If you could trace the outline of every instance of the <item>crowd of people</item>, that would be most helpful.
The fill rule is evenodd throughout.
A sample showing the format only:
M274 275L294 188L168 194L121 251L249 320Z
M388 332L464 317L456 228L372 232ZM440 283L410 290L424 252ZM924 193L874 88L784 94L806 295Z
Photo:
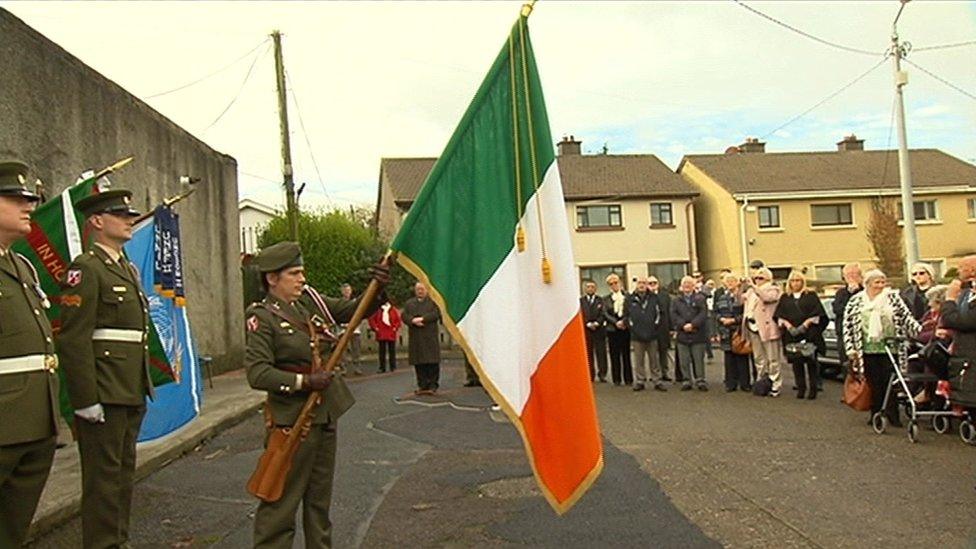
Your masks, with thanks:
M710 361L713 348L724 353L724 387L727 392L746 391L758 396L778 397L782 392L782 369L788 365L793 369L795 396L799 399L815 400L823 385L819 360L829 351L823 334L831 322L819 293L808 285L804 272L792 270L783 284L775 281L772 271L757 261L750 266L749 276L740 277L727 270L720 272L718 285L697 272L682 278L674 295L663 289L655 276L635 278L633 293L625 292L620 276L611 273L605 280L611 292L599 297L595 281L586 280L580 302L585 329L591 380L598 383L612 382L616 386L631 386L635 392L651 388L664 392L672 380L684 391L710 389L705 376L706 355ZM972 358L976 355L976 294L971 290L976 276L976 255L961 259L957 278L948 284L938 285L932 266L921 263L912 266L910 284L900 290L891 287L886 274L875 268L864 273L857 262L843 266L844 285L835 292L832 305L839 357L843 357L852 373L866 380L872 393L871 413L880 412L892 368L886 349L892 344L900 365L908 364L909 347L937 340L956 355ZM900 425L894 398L884 411L891 425ZM922 387L913 397L920 406L932 398L932 387Z

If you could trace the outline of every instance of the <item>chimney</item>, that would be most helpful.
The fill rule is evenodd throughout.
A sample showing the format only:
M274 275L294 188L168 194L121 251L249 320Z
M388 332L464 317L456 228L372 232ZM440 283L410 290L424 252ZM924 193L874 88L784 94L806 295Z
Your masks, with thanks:
M560 156L581 155L581 141L577 141L573 135L569 135L568 139L565 135L558 144L558 155Z
M846 136L840 141L836 143L838 152L849 151L864 151L864 139L859 139L853 134L850 135Z
M758 138L751 137L747 137L744 143L738 146L739 151L743 153L765 153L765 142L760 142Z

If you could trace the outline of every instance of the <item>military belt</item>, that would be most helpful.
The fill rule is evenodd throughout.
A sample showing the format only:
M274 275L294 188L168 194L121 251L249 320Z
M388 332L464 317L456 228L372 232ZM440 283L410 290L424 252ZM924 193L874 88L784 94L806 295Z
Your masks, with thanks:
M58 366L58 360L57 355L39 354L29 355L0 359L0 375L38 371L47 371L52 372L56 370Z
M92 340L96 341L103 341L126 342L140 343L144 342L145 332L141 330L127 329L101 328L93 330Z

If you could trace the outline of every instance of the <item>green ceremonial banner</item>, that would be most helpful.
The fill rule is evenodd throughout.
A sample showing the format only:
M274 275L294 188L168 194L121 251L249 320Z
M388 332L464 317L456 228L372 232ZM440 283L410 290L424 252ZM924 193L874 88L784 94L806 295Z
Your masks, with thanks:
M99 191L98 182L94 177L89 177L42 204L31 215L31 231L26 237L15 242L13 249L27 258L37 272L42 291L48 296L50 303L47 314L57 334L60 326L60 284L73 258L87 249L88 237L84 234L85 218L74 206L79 200ZM150 349L150 372L154 387L174 381L172 370L154 326L150 323L149 345ZM70 423L73 412L67 397L66 384L62 379L60 401L61 412Z

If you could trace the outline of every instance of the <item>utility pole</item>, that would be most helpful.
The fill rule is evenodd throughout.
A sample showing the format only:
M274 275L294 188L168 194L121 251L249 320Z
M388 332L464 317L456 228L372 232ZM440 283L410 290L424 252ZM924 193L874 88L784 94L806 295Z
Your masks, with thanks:
M893 24L891 53L894 64L894 78L896 94L896 120L899 145L899 169L901 185L901 198L906 258L907 264L905 272L908 277L911 266L919 261L919 248L914 216L913 188L905 121L903 88L908 82L908 74L901 69L901 58L906 56L911 47L910 43L901 43L897 31L897 22L908 0L901 0L901 6Z
M293 177L293 170L291 158L289 125L288 121L286 83L284 68L280 31L274 30L271 35L274 45L276 77L279 112L283 183L286 201L286 216L288 223L290 239L297 242L299 238L298 221L299 215Z

